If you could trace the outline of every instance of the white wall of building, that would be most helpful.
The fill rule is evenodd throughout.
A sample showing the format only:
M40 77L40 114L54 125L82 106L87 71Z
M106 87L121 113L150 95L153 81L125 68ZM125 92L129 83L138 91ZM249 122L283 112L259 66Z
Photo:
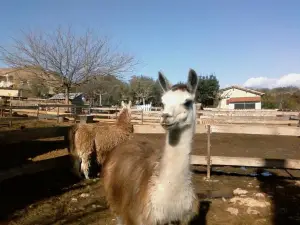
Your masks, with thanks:
M229 108L229 105L227 105L227 99L221 99L219 103L218 108L225 109Z
M228 103L230 104L226 105L226 109L234 109L234 104L232 103Z
M244 91L236 88L232 88L223 92L221 96L223 99L220 100L219 105L218 107L222 109L234 109L234 105L235 104L231 103L227 105L227 99L231 98L246 97L259 97L261 96L250 92ZM256 102L255 108L257 109L261 109L261 102L257 103Z
M14 90L0 89L0 96L11 97L18 97L19 95L19 90Z
M255 105L255 109L261 109L261 102L256 102Z

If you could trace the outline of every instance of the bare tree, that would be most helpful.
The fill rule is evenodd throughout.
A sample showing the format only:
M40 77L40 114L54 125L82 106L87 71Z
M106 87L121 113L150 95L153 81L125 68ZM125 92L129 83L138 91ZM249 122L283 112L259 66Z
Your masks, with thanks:
M143 76L133 76L131 80L130 81L130 86L132 93L135 97L136 99L141 100L142 100L144 106L146 100L152 97L153 91L154 85L155 87L155 82L151 77Z
M66 103L68 104L69 100L69 92L72 87L80 85L89 81L99 75L113 74L120 77L124 72L129 72L135 64L133 57L126 54L122 54L118 53L111 48L107 39L97 38L89 29L83 36L77 36L69 27L66 31L59 28L50 33L23 32L24 36L22 40L13 39L14 43L9 50L0 46L0 54L2 59L7 65L34 73L41 77L49 84L59 86L64 88L65 92Z

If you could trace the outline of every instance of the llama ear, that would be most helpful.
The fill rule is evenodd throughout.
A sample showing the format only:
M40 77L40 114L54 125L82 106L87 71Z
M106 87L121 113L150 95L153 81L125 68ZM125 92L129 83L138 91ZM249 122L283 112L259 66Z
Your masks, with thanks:
M132 104L131 100L129 101L127 106L129 107L127 108L131 108Z
M170 88L170 84L167 79L162 73L163 72L159 72L159 81L160 85L164 92L167 92Z
M124 109L125 105L124 101L121 101L121 105Z
M192 69L190 69L188 76L188 80L187 85L189 90L193 93L195 93L198 85L198 81L199 81L197 73Z

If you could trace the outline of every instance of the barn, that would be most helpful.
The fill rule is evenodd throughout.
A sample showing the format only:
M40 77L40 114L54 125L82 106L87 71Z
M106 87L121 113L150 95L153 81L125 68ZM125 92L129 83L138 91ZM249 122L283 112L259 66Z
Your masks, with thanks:
M219 103L218 108L223 109L261 109L261 98L264 94L264 93L254 90L246 88L239 86L231 86L220 90L220 93L221 99Z

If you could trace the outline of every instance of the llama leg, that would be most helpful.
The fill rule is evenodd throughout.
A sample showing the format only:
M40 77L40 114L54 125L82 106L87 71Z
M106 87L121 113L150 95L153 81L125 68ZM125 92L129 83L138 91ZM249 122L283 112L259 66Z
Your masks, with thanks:
M90 162L90 158L88 154L83 154L82 157L81 167L81 171L82 171L86 179L89 179L89 174Z
M116 219L116 223L117 221L116 225L124 225L122 220L121 217L117 216Z
M194 202L193 200L191 212L186 215L183 219L184 220L180 221L180 225L187 225L191 223L191 221L197 217L199 213L199 208L200 206L198 197L195 197Z
M76 176L81 179L82 177L81 170L80 172L81 159L77 156L72 155L71 157L72 165L71 172Z

